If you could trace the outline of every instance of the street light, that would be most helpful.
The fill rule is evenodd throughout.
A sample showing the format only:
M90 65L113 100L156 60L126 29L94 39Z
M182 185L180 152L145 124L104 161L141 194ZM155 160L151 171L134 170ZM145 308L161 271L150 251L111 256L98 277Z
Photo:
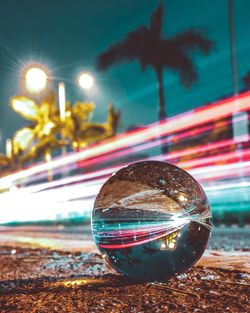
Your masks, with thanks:
M47 68L46 69L43 65L37 64L33 64L26 66L23 72L24 84L25 89L30 93L34 94L38 94L45 90L47 88L48 84L49 77L48 72L49 72Z
M63 82L59 82L58 87L58 101L59 105L60 119L63 123L65 121L66 113L66 97L65 84Z
M35 63L31 63L33 64L28 64L23 70L21 75L25 90L29 92L30 93L38 95L43 92L48 88L48 83L50 75L49 76L49 71L43 64ZM60 82L59 81L58 88L58 101L61 121L65 121L66 107L66 100L65 87L64 83Z
M49 82L51 77L50 72L43 64L37 63L30 63L23 69L21 74L22 82L26 91L30 92L29 93L38 95L45 91L48 87ZM66 114L66 99L65 84L62 82L58 82L58 102L60 114L60 118L62 122L65 120ZM82 89L89 90L94 86L94 78L91 73L84 71L86 72L82 72L78 75L76 80L78 84Z
M92 88L94 84L94 78L91 73L85 72L81 72L77 77L77 82L79 86L83 89L88 90Z

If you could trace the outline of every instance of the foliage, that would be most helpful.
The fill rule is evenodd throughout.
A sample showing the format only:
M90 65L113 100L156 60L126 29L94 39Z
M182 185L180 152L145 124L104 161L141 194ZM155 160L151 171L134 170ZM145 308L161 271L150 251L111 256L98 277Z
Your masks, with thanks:
M110 104L107 120L104 124L90 122L91 116L95 107L94 103L84 102L76 102L72 107L69 102L66 105L65 119L61 121L59 109L57 107L55 94L51 91L46 97L41 100L39 104L32 99L21 96L16 96L11 99L10 104L12 109L21 116L30 122L30 124L17 131L12 138L12 146L11 157L1 154L0 157L0 168L11 167L17 168L29 162L33 162L43 157L49 158L51 155L51 150L55 150L64 147L70 147L73 149L78 149L86 146L94 142L110 137L115 134L119 116Z

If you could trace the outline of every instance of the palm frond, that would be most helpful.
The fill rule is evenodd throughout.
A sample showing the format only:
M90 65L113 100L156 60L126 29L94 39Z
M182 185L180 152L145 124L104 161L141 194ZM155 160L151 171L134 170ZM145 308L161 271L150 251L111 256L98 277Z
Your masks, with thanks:
M148 29L145 27L139 27L136 31L128 33L126 37L120 42L112 46L104 52L100 54L97 58L96 67L100 70L104 70L115 64L128 60L139 59L143 58L143 54L147 51L145 44L147 43Z
M84 147L92 143L105 139L111 135L110 133L110 129L107 125L103 124L93 123L85 123L83 127L79 130L76 138L77 144L77 146L82 147Z
M36 121L38 120L39 112L39 108L37 104L33 100L26 97L20 96L16 96L11 98L10 103L11 107L13 110L24 118L32 121Z
M158 7L156 9L152 14L151 16L150 29L154 36L158 37L158 39L160 39L162 28L163 17L164 11L162 3L160 3Z
M16 132L13 138L13 146L14 154L17 154L21 149L22 151L26 150L34 138L35 137L35 133L33 129L28 127L25 127Z
M171 42L176 45L182 47L182 48L191 52L196 50L205 54L210 53L214 45L213 41L212 41L205 36L203 32L198 30L191 29L186 31L185 31L176 35L170 39Z
M162 59L160 60L162 68L163 67L170 68L168 69L172 70L178 74L181 82L185 87L189 87L198 79L198 75L194 64L192 61L191 57L180 47L172 44L170 41L166 40L163 44L162 51Z
M190 88L194 82L198 80L198 74L194 65L194 64L191 59L187 55L183 55L182 60L181 58L181 63L179 67L179 74L180 80L184 87Z

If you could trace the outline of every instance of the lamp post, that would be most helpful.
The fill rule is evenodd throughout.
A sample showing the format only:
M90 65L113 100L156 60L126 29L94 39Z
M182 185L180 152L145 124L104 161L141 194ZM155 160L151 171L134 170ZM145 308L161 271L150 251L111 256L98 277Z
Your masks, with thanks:
M41 64L37 63L31 63L24 67L22 71L21 80L22 78L22 84L26 92L33 95L33 97L39 99L41 94L45 92L48 87L49 83L52 79L55 80L55 78L51 77L50 72L47 67ZM61 124L59 126L64 127L66 119L67 114L66 109L66 90L64 82L59 81L57 87L57 95L60 120ZM90 90L94 85L95 80L93 75L90 72L84 71L78 74L76 78L77 85L82 89L86 90ZM65 146L62 150L63 155L67 151ZM61 137L63 137L63 130L61 130ZM46 157L47 161L49 161L49 157Z
M50 79L49 71L44 65L37 63L31 63L33 64L29 64L24 68L23 73L24 86L25 90L29 93L37 96L43 92L48 88L48 83ZM66 100L65 85L63 82L59 82L58 87L58 103L60 115L60 120L63 121L65 120L66 112Z
M6 148L6 154L7 158L11 159L12 155L12 141L9 137L7 140L6 138L5 150Z
M65 84L62 82L61 81L58 85L58 100L59 106L60 118L61 122L63 122L65 121L66 113L66 97Z
M48 68L43 65L44 64L36 63L31 63L33 64L28 64L23 70L23 74L22 76L25 90L30 94L31 94L36 97L35 98L39 99L39 96L48 89L49 75L50 77ZM52 161L51 160L51 154L49 150L45 150L45 158L46 162ZM53 178L53 172L50 170L48 170L48 179L50 182Z
M236 35L234 19L234 11L233 0L228 0L228 6L229 28L230 40L231 56L232 78L234 97L235 95L235 111L232 115L233 137L241 151L241 142L248 141L248 116L246 112L238 112L238 101L237 97L239 89L238 73L238 69L236 49Z
M24 87L27 92L34 95L38 95L45 91L48 87L48 85L50 78L50 71L44 65L37 63L33 63L27 65L22 72ZM76 80L78 86L82 89L86 90L90 90L94 86L95 80L93 75L89 72L83 71L78 74ZM65 84L62 82L58 82L58 102L60 113L60 117L61 121L65 121L66 111L66 97Z

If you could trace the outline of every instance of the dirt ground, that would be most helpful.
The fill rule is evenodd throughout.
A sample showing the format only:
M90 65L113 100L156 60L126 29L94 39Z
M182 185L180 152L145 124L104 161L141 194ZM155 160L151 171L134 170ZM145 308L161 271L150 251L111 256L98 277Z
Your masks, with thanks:
M241 234L226 242L225 235L219 234L209 248L217 246L217 250L209 250L201 260L199 264L186 273L177 276L166 282L152 283L138 283L128 279L109 268L91 244L88 231L84 237L80 231L82 238L82 248L87 241L86 247L79 250L77 232L73 236L70 231L56 231L48 230L43 246L41 241L37 240L34 243L26 239L32 237L38 239L41 234L42 230L21 229L17 232L10 231L5 229L1 236L0 259L0 312L37 313L68 312L146 312L150 313L155 312L240 312L245 313L250 312L250 256L247 244L247 236ZM236 245L235 249L229 248L233 241ZM240 241L245 240L243 247L239 247ZM54 243L53 249L50 243ZM59 249L60 245L65 249ZM229 237L233 232L229 232ZM63 244L66 239L67 243Z

